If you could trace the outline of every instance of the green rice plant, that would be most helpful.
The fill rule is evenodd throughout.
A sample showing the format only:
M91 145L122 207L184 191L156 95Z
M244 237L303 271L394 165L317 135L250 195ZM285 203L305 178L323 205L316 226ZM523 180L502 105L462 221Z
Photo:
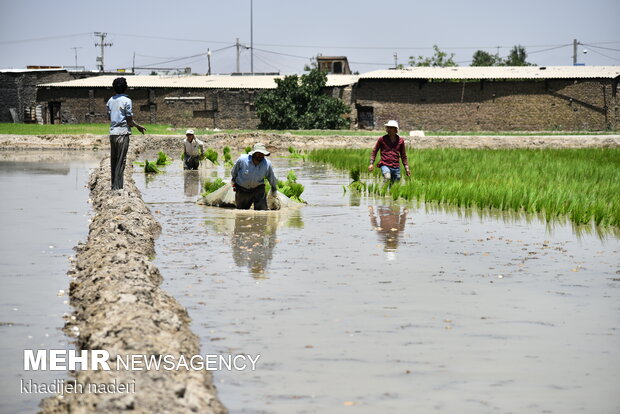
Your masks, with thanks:
M526 213L541 214L547 221L568 219L577 224L595 224L601 226L620 226L620 148L565 149L515 149L497 150L444 148L440 149L420 149L407 152L413 176L387 188L377 179L361 188L369 194L429 202L444 203L459 207L494 208ZM310 160L330 164L336 168L351 171L358 168L363 172L371 150L331 149L313 150L309 155Z
M277 183L278 191L279 191L288 197L293 200L302 203L306 202L301 198L301 194L304 192L305 188L302 184L296 182L297 178L293 171L289 171L286 181L278 180ZM271 186L269 182L265 178L265 191L268 192L271 190Z
M172 163L173 162L170 157L162 151L159 151L158 153L158 157L156 163L156 164L160 166L164 165L168 165Z
M211 161L211 162L215 164L219 164L217 160L218 156L218 152L210 148L207 148L201 155L200 159L202 160L206 159Z
M285 158L289 158L302 159L306 159L307 155L302 153L302 151L300 150L296 150L293 146L289 146L288 149L289 155L287 156L282 157Z
M250 146L246 146L244 150L247 155L252 149L252 147Z
M159 173L161 172L158 168L156 163L155 162L151 162L147 160L145 160L144 165L144 172L147 173Z
M360 181L361 169L358 167L356 167L349 170L349 175L350 177L353 182L358 182Z
M232 166L233 163L232 160L230 147L226 146L223 149L224 164L228 166Z
M217 190L225 185L224 181L220 178L219 177L212 181L206 179L203 183L203 190L204 190L202 194L203 197Z

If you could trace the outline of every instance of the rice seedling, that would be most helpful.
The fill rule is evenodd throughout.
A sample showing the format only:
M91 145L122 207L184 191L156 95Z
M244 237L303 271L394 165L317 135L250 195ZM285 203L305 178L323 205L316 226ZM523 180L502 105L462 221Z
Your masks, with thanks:
M200 158L202 160L206 159L211 161L211 162L215 164L219 164L217 160L218 156L218 152L210 148L207 148L202 154Z
M306 159L307 155L302 153L302 151L300 150L296 150L294 147L290 146L288 148L289 155L287 156L283 156L283 158L289 158L302 159Z
M220 178L219 177L212 181L208 180L204 180L203 187L203 193L201 194L203 197L217 190L225 185L224 181Z
M430 202L443 203L460 207L494 208L519 212L542 214L547 221L568 219L577 224L594 223L601 226L620 226L620 148L582 149L544 149L476 150L447 148L443 149L422 149L408 152L409 163L412 168L412 177L387 188L377 179L365 185L357 185L357 190L370 194ZM314 161L327 163L344 170L359 169L362 175L372 179L373 175L364 172L371 150L331 149L313 150L309 158Z
M157 173L161 172L158 168L156 163L155 162L151 162L147 160L145 160L144 165L144 172L147 173Z
M286 181L278 180L277 183L278 191L279 191L288 197L293 200L302 203L306 202L301 198L301 194L304 192L305 188L302 184L296 182L297 177L293 171L289 171ZM268 192L270 191L271 187L270 183L265 179L265 191Z
M156 163L156 165L161 166L163 166L171 164L173 162L171 158L166 154L162 151L159 151L158 153L158 157Z
M223 149L223 151L224 165L228 166L232 166L233 165L230 147L226 146Z
M244 150L247 155L252 149L252 147L250 146L246 146Z

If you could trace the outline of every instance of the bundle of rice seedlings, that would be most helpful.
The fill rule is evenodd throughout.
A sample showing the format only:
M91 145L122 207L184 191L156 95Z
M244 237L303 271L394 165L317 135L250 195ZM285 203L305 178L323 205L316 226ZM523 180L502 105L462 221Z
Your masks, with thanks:
M203 188L204 192L202 194L203 197L217 190L225 185L225 184L222 179L218 177L214 181L206 180L205 180L203 184Z
M232 162L231 151L229 147L227 146L226 145L223 149L223 153L224 161L225 165L230 165L234 164Z
M145 160L144 165L144 172L147 173L159 173L160 171L157 167L156 163L155 162L151 162L147 160Z
M248 154L252 149L252 147L251 146L247 146L246 148L245 146L245 153Z
M170 157L162 151L159 151L158 156L156 163L158 165L168 165L172 163L173 162Z
M218 164L217 157L218 159L218 152L210 148L207 148L203 153L200 159L202 160L206 159L210 160L213 164Z

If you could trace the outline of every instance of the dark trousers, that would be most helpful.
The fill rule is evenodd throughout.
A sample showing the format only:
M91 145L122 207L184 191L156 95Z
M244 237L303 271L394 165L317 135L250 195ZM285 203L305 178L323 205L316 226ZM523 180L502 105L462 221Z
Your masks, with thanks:
M249 209L253 203L254 205L254 210L267 210L267 204L265 190L265 186L261 185L253 189L248 189L241 187L237 184L235 195L235 205L237 209Z
M111 153L110 157L111 161L111 181L113 190L122 189L124 181L124 172L126 164L126 157L129 146L129 135L110 135L110 141Z
M200 155L190 156L188 154L184 153L184 169L187 170L197 170L199 166L200 160Z

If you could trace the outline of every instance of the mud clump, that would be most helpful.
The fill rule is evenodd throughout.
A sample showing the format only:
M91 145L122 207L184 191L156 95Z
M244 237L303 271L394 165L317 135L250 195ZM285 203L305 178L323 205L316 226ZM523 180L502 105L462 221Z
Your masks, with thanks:
M43 413L226 413L227 411L218 399L210 372L205 370L132 370L116 369L116 356L139 355L174 355L176 361L181 354L188 359L200 353L199 339L189 328L190 319L185 309L176 300L161 289L162 277L149 258L155 254L154 241L160 231L160 226L150 213L133 181L131 163L135 160L140 146L132 146L128 155L124 190L110 190L110 171L109 158L104 158L99 168L92 173L89 183L94 212L87 241L77 247L76 258L69 273L73 278L70 287L70 300L74 310L65 327L68 334L75 337L77 350L107 350L110 355L110 371L79 370L73 373L73 378L64 382L75 382L87 388L88 384L135 384L133 392L120 392L114 393L68 392L44 399L41 404Z

